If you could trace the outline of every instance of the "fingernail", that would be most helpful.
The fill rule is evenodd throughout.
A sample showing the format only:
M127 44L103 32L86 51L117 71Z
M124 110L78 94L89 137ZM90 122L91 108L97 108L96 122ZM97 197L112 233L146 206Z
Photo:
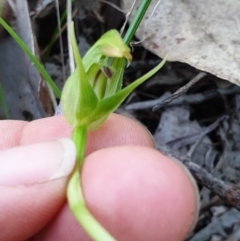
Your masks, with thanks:
M18 147L5 150L0 152L0 185L13 186L23 185L27 185L46 181L67 176L71 173L73 169L75 164L76 154L75 146L73 142L69 139L59 139L59 140L31 145Z

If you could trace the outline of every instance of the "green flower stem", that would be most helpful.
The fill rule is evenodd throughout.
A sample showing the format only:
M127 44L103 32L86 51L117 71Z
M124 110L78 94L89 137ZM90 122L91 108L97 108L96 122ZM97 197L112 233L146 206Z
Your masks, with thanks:
M126 44L129 45L132 39L135 34L135 33L143 18L151 2L151 0L142 0L138 8L137 12L136 12L132 21L123 39Z
M80 174L78 169L76 169L71 177L71 178L68 185L67 192L68 202L71 210L79 224L81 225L86 232L93 240L98 241L116 241L98 222L92 215L88 210L88 209L85 203L82 191Z
M82 163L84 159L85 150L86 150L87 132L87 127L83 126L76 126L73 131L72 135L72 139L75 144L77 153L77 166L78 168L81 167Z
M96 241L116 241L98 222L89 211L84 200L82 189L80 173L80 168L83 162L86 147L87 135L87 128L84 126L78 126L74 128L72 138L76 146L77 152L77 162L75 170L70 179L67 189L67 196L69 205L72 212L78 222L92 239Z

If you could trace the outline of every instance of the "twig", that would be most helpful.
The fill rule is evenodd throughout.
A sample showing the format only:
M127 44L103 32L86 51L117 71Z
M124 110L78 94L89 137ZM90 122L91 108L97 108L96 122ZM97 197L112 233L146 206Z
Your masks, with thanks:
M202 93L187 95L180 96L179 98L175 99L165 107L167 107L179 105L198 104L221 95L223 96L227 95L238 94L240 93L240 88L237 86L233 86L233 87L225 89L221 89L214 91L213 90L204 92ZM170 93L167 92L166 94L157 99L153 100L138 102L125 106L124 109L129 111L132 110L139 110L144 109L151 108L157 104L157 103L162 102L165 98L166 100L166 95L170 96Z
M155 5L153 10L151 14L147 20L144 26L143 33L144 33L143 38L139 41L133 41L132 40L131 45L137 45L141 43L147 38L145 34L146 32L147 26L150 21L152 18L161 1L162 0L159 0L156 5Z
M136 0L134 0L133 5L132 3L131 9L127 12L124 23L120 31L120 35L122 36L126 26L133 11L136 4Z
M220 122L226 119L227 117L228 116L223 116L219 118L213 123L207 127L205 129L202 133L200 133L199 139L195 142L193 146L191 147L186 156L189 158L191 158L198 145L200 144L204 136L206 135L218 127Z
M184 86L182 87L178 90L171 96L164 100L164 101L157 104L153 107L153 111L155 111L160 108L165 106L172 101L177 98L182 94L186 92L191 87L201 79L206 76L206 73L202 72L201 72L196 76L188 83Z
M122 13L124 13L124 11L119 7L115 4L110 2L111 1L100 0L100 2L104 3L112 7ZM127 18L125 22L129 21L128 20Z
M186 156L190 159L191 159L195 151L199 145L202 141L204 137L204 135L201 135L197 141L192 145L190 149L187 153Z
M70 36L70 32L72 17L72 5L71 0L67 0L67 22L68 36L67 34L68 38L68 44L69 58L70 72L73 73L75 69L75 67L73 55L73 51L71 45Z

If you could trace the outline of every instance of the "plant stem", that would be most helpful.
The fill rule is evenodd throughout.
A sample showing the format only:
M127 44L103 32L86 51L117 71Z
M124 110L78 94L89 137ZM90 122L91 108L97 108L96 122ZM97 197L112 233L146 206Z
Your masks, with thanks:
M137 12L136 12L132 21L123 39L126 44L129 45L132 39L135 34L135 33L143 18L151 2L151 0L142 0L138 8Z
M84 200L82 189L82 187L79 167L81 166L84 159L87 137L87 128L84 126L78 126L74 128L72 138L76 146L77 152L77 164L74 172L69 181L67 189L67 196L69 205L72 212L78 222L92 239L96 241L116 241L98 222L89 211Z
M98 222L89 211L85 203L82 191L81 184L81 180L79 172L79 169L76 168L69 182L67 189L67 196L69 205L72 212L78 222L92 239L96 241L116 241Z
M77 166L78 168L81 167L82 161L83 161L86 147L87 135L87 127L83 126L76 126L73 131L72 135L72 139L75 144L77 153Z

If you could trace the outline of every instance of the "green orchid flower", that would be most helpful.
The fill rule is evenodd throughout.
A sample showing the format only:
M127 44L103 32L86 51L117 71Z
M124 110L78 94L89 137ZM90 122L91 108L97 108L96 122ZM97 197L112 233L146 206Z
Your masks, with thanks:
M130 63L132 56L130 52L130 48L124 43L119 33L115 30L111 30L104 34L92 47L86 54L83 59L81 59L74 34L73 26L71 31L72 37L72 46L77 67L75 71L68 79L63 89L61 101L64 115L69 124L73 126L86 126L88 131L90 130L97 129L114 110L116 110L129 94L138 86L158 71L162 67L165 62L165 60L148 73L135 81L124 89L121 89L122 85L123 75L126 63Z

